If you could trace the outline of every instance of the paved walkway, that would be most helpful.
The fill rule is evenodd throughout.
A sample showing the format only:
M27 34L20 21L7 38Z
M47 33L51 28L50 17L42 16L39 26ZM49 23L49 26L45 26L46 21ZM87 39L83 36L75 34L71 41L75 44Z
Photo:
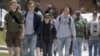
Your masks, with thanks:
M6 46L1 46L0 44L0 53L8 53L8 50ZM88 50L86 51L85 52L82 48L82 56L88 56ZM58 56L58 54L56 55ZM71 56L73 56L72 54Z
M8 53L8 50L6 46L4 46L0 45L0 53Z

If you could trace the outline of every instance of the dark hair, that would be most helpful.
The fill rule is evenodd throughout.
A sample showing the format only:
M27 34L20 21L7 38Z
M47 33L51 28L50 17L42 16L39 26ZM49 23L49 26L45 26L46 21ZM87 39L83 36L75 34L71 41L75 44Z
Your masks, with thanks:
M75 16L80 16L81 13L78 9L75 14L77 15Z
M97 12L95 10L93 13L93 16L97 16Z
M71 7L67 6L63 7L60 11L60 14L62 14L64 10L64 9L69 8L69 14L72 15L73 15L73 11Z

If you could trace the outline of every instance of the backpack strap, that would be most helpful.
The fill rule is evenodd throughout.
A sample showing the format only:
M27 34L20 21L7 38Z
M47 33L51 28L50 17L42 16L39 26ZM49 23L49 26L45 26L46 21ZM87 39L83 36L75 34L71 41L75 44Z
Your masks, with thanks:
M69 16L69 28L71 24L71 18Z
M17 17L14 13L10 11L9 13L13 20L18 24L19 28L21 28L20 22Z
M59 20L58 31L59 31L61 19L61 15L58 19Z
M70 24L71 26L71 18L69 16L69 29L71 29ZM58 29L59 31L61 19L61 15L58 20L59 20L59 24Z
M14 20L17 24L21 24L20 23L18 19L14 13L10 12L9 13L12 18L13 20L14 18Z

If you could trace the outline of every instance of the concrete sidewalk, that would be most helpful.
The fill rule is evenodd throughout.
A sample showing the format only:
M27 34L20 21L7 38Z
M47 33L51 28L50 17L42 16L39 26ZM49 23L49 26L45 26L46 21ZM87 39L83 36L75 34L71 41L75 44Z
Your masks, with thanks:
M0 45L0 53L8 53L8 48L6 46Z
M8 53L8 50L6 46L4 46L0 45L0 53ZM88 50L86 51L83 50L83 47L82 50L82 56L88 56ZM66 53L64 52L63 50L64 54ZM58 56L58 55L59 54L55 55ZM73 56L72 54L71 56ZM53 54L53 56L54 56L54 55Z

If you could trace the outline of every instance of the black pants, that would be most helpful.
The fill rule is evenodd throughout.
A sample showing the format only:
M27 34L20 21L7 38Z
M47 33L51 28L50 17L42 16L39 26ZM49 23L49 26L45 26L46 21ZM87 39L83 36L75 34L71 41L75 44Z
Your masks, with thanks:
M43 41L43 56L52 56L52 43L49 43L45 41Z
M72 54L73 50L72 51L73 45L73 41L71 41L70 50L69 49L69 54Z

